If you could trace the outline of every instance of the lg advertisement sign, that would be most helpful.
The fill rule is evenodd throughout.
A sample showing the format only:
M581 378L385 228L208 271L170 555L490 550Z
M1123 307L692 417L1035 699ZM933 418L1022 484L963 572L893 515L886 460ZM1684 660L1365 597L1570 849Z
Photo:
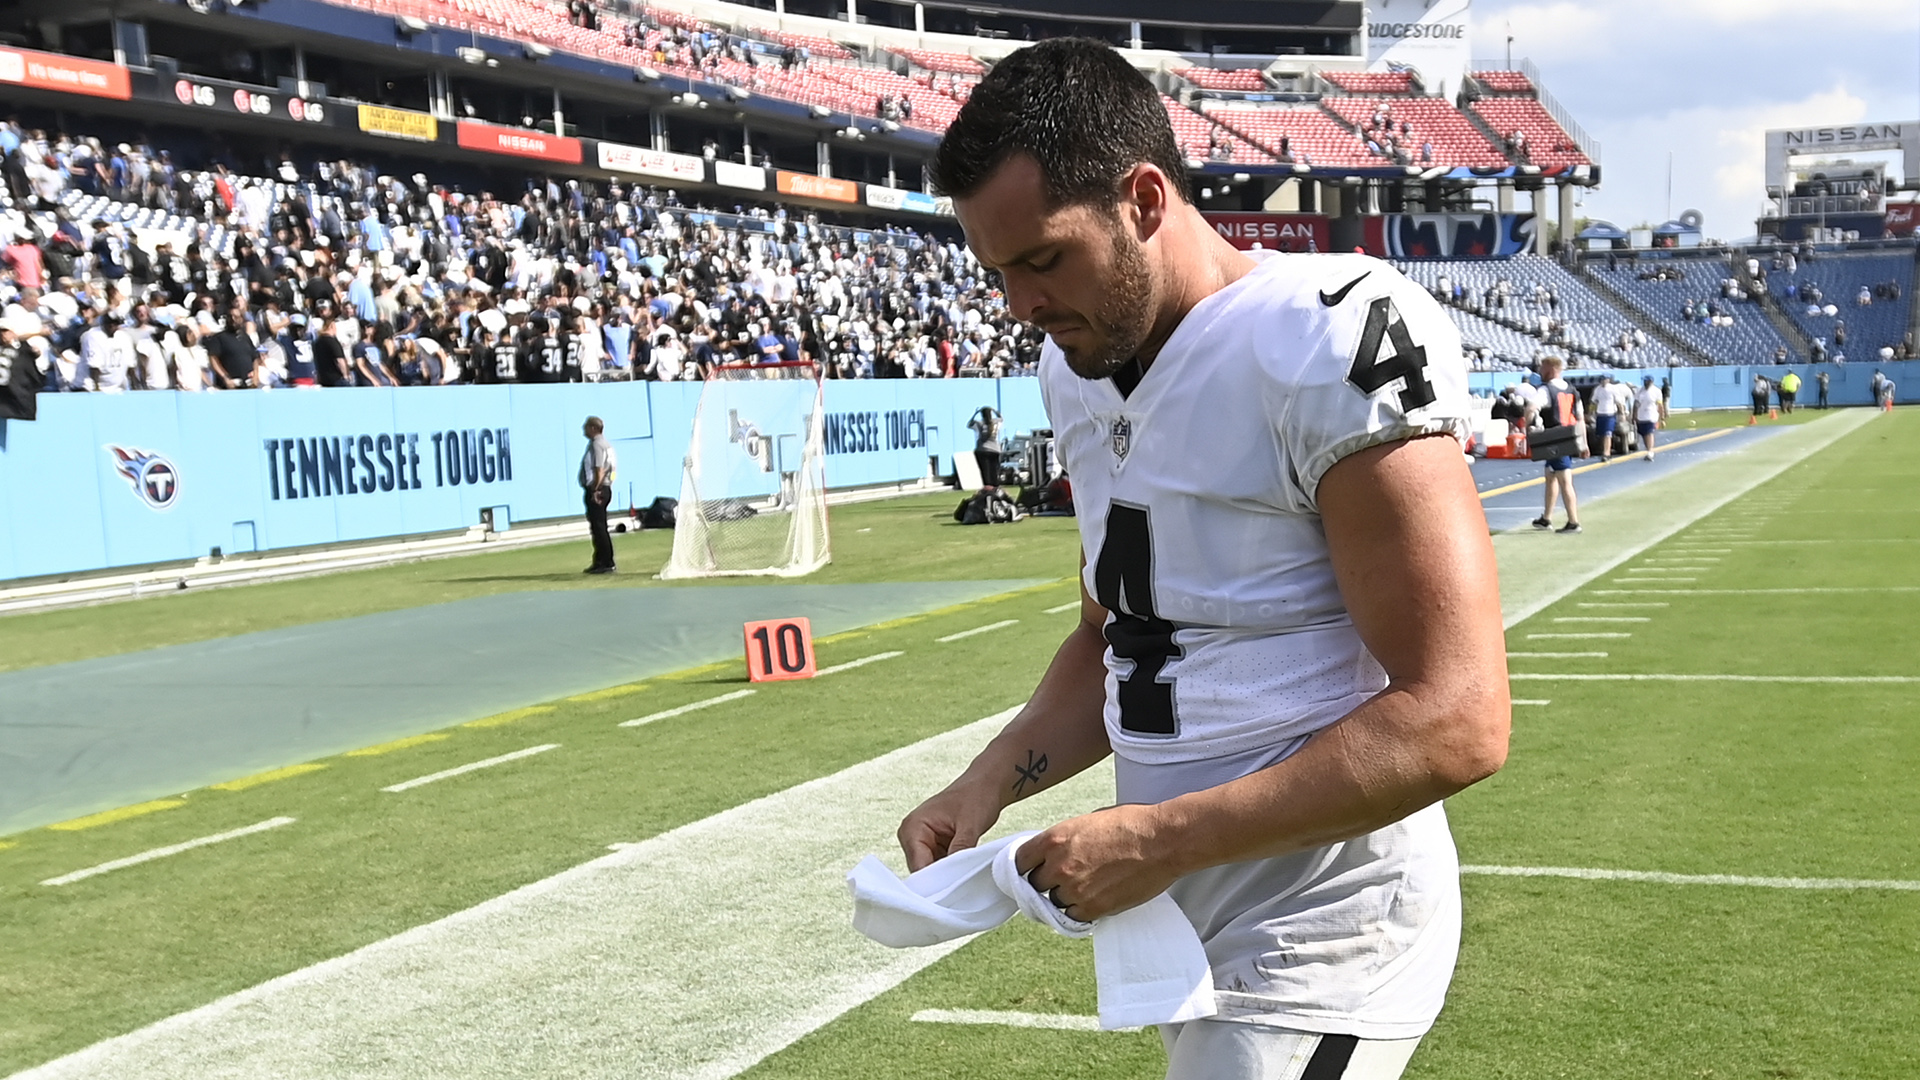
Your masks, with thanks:
M1457 91L1471 60L1470 0L1366 0L1368 65L1370 71L1384 71L1407 67L1415 69L1428 92L1449 95Z

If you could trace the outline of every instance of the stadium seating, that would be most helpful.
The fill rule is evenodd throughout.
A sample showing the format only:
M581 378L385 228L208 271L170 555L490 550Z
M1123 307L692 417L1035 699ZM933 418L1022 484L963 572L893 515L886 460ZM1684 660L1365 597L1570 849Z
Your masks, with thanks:
M781 32L777 31L761 31L760 35L772 41L782 44L805 48L812 57L827 59L846 60L854 59L854 53L838 43L824 36Z
M938 132L946 129L958 113L961 104L954 97L934 89L931 85L886 69L833 64L811 66L811 72L858 93L865 103L862 111L872 115L878 99L884 96L905 98L912 103L912 115L900 121L906 125Z
M1897 346L1908 332L1915 275L1915 254L1912 250L1889 253L1853 254L1819 254L1815 259L1801 259L1795 273L1774 272L1767 277L1769 288L1793 322L1812 338L1824 340L1831 349L1834 343L1836 322L1844 322L1847 340L1843 351L1853 360L1870 361L1882 346ZM1808 314L1809 305L1802 292L1809 283L1816 285L1822 295L1822 307L1831 304L1837 311L1836 315ZM1882 295L1865 307L1857 302L1861 288L1873 289L1894 282L1900 287L1898 300Z
M1268 89L1262 70L1257 68L1229 69L1225 70L1199 67L1172 68L1173 74L1202 89L1225 91L1258 92Z
M985 64L971 56L960 53L908 49L894 51L914 65L928 71L977 76L985 74L987 68Z
M1528 77L1520 71L1506 70L1487 70L1470 73L1471 77L1490 93L1536 94L1537 89Z
M871 96L856 93L843 83L818 76L824 66L805 67L783 70L776 64L749 65L730 59L722 58L715 61L712 70L727 82L759 92L809 105L818 104L835 110L867 115L873 114L875 102Z
M1202 105L1204 114L1282 161L1283 142L1293 162L1325 168L1376 168L1382 166L1382 159L1370 153L1358 136L1315 106L1282 106L1210 101Z
M1382 109L1397 131L1402 123L1411 123L1411 133L1401 136L1402 144L1416 163L1422 163L1421 148L1429 142L1433 147L1433 163L1454 166L1499 168L1512 164L1481 132L1448 101L1437 98L1414 97L1386 99L1340 96L1323 98L1321 104L1340 119L1357 128L1365 128Z
M1648 344L1622 350L1622 341L1637 341L1632 332L1638 329L1644 338L1646 329L1627 317L1579 277L1545 256L1522 255L1506 260L1427 260L1395 264L1410 278L1433 292L1447 284L1448 302L1459 314L1475 316L1476 324L1462 323L1463 334L1472 324L1478 333L1491 334L1477 323L1490 323L1531 343L1519 359L1530 360L1543 348L1616 367L1656 366L1666 362L1669 353L1648 337ZM1549 347L1541 320L1556 322L1559 332ZM1458 302L1450 298L1456 284L1465 290ZM1501 338L1509 344L1499 350L1511 356L1512 339ZM1515 324L1525 329L1514 329L1504 324Z
M1274 163L1273 157L1227 128L1162 94L1162 102L1183 155L1191 160L1218 161L1212 154L1213 137L1216 132L1223 133L1232 149L1229 162L1235 164L1270 165Z
M1414 92L1412 74L1407 72L1320 72L1321 78L1344 93L1355 95L1408 95Z
M1680 280L1640 280L1638 271L1624 266L1614 270L1593 266L1589 271L1589 279L1610 290L1658 325L1709 356L1714 363L1737 364L1771 363L1778 349L1786 348L1790 356L1804 360L1803 350L1782 338L1758 302L1722 299L1722 281L1733 274L1728 262L1718 259L1676 261L1667 268L1680 270L1686 276ZM1684 308L1689 303L1713 302L1732 322L1726 326L1686 318Z
M1525 154L1515 153L1515 159L1550 171L1591 164L1590 159L1537 99L1529 97L1493 97L1476 100L1469 105L1469 110L1480 116L1501 139L1511 144L1513 135L1517 132L1525 134Z

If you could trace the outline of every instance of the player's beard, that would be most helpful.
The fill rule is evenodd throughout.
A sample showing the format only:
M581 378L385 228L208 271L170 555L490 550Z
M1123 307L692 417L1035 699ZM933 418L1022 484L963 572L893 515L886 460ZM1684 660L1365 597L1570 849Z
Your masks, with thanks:
M1069 368L1086 380L1106 379L1127 365L1138 353L1153 328L1153 273L1139 243L1130 236L1118 220L1112 221L1110 231L1112 262L1106 273L1106 290L1097 310L1089 318L1093 334L1103 340L1090 349L1078 349L1059 343Z

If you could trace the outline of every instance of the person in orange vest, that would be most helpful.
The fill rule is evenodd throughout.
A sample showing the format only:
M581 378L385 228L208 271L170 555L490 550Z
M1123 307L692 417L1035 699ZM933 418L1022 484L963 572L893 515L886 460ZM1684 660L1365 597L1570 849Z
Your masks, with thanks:
M1573 426L1578 434L1579 457L1589 456L1585 431L1584 415L1580 395L1560 376L1565 362L1559 357L1545 357L1540 364L1540 375L1547 401L1540 414L1546 427ZM1531 523L1538 529L1549 529L1556 499L1565 503L1567 522L1558 532L1568 534L1581 532L1572 477L1572 455L1545 459L1545 506L1542 516Z

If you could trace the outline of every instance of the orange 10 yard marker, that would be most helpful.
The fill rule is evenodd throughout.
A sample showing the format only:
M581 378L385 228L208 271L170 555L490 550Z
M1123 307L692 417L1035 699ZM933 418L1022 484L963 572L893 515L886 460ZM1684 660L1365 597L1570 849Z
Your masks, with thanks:
M747 669L751 682L775 681L812 678L816 672L809 618L798 617L745 623L744 628Z

